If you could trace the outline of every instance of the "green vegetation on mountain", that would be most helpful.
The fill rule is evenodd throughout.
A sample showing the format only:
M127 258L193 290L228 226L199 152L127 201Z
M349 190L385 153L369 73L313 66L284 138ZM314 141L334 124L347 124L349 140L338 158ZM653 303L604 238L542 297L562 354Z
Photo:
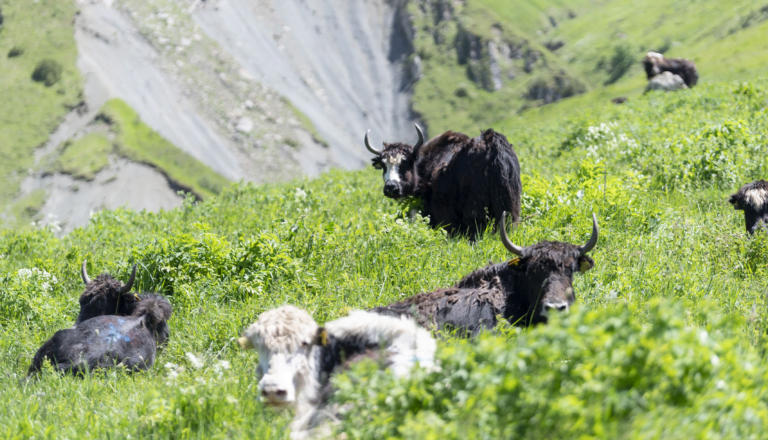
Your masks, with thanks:
M592 254L596 268L574 278L577 302L573 311L545 326L522 330L503 327L470 343L447 336L438 343L441 369L398 381L363 364L337 382L339 401L351 403L343 426L350 438L760 438L768 421L768 368L764 361L768 312L768 236L747 237L742 214L727 203L727 196L744 183L768 175L765 147L768 130L768 80L701 85L688 91L640 96L621 106L597 107L554 123L501 126L514 143L523 171L522 221L509 236L523 246L546 239L583 243L590 233L590 214L597 213L602 235ZM0 436L64 438L287 438L286 426L292 414L273 411L259 403L255 377L256 353L238 350L234 338L264 310L287 303L305 308L321 323L344 315L351 309L387 304L418 292L452 284L473 269L510 258L492 232L474 244L428 228L424 221L406 221L398 204L382 197L380 173L370 168L359 172L332 171L314 180L275 185L236 184L199 203L189 197L180 209L155 213L120 210L97 212L89 224L58 240L49 230L0 231L0 342L3 396L0 401ZM79 380L47 372L31 383L21 380L37 347L57 330L73 324L82 287L77 268L87 258L91 275L106 271L124 279L131 264L140 266L136 289L165 293L174 305L169 342L150 371L133 375L111 372ZM186 353L203 359L199 369Z
M119 99L114 99L107 102L101 110L101 118L109 122L110 128L115 134L115 143L120 154L136 162L144 163L154 167L165 175L170 181L201 198L206 197L219 193L229 182L210 168L174 145L142 122L134 110L123 101Z
M55 166L57 170L63 173L71 175L76 178L88 180L93 180L96 174L109 164L109 155L113 150L113 144L105 134L97 132L92 132L74 141L66 141L61 147L62 151L60 156L56 159Z
M34 149L47 141L49 135L58 125L64 115L80 101L82 84L80 74L76 66L77 51L73 33L73 22L76 11L76 5L70 0L3 0L2 5L3 24L0 28L0 140L0 209L4 208L16 197L21 180L34 165ZM40 81L33 79L35 72Z
M662 5L649 1L609 0L599 2L548 0L529 1L475 0L460 2L429 0L409 3L408 10L414 17L415 32L414 47L423 64L423 76L414 86L414 109L421 114L433 134L449 129L474 133L502 119L514 118L523 111L518 125L525 125L541 111L551 118L561 117L610 100L618 96L636 97L644 90L645 76L640 62L648 50L663 52L667 56L688 58L697 63L702 83L751 78L768 73L768 6L745 0L728 2L675 0ZM553 106L539 106L563 98L568 98Z

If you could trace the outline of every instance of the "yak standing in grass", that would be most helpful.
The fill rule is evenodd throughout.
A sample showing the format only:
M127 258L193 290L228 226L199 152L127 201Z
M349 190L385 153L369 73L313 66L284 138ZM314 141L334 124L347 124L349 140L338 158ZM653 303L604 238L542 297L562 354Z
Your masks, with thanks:
M654 52L648 52L643 60L643 64L648 80L664 72L669 72L680 77L688 88L693 87L698 82L698 73L695 64L690 60L678 58L665 58L662 54Z
M585 245L579 246L567 243L545 241L526 247L517 246L507 238L503 216L500 229L501 239L505 247L517 257L507 262L490 265L472 272L450 288L419 294L397 303L372 309L371 312L387 315L414 315L420 325L442 329L456 329L463 335L471 335L485 329L492 329L497 323L497 316L501 316L510 323L522 326L546 322L549 312L567 310L576 298L572 283L574 273L587 271L594 266L594 261L587 255L596 245L598 237L597 218L593 213L593 227L591 237Z
M41 370L43 363L47 359L56 370L77 374L101 368L123 367L131 371L146 370L153 365L156 357L157 347L165 343L169 336L167 321L171 316L172 308L169 302L159 295L146 294L134 306L129 316L102 315L78 323L75 327L58 331L38 350L28 371L30 376Z
M745 221L746 229L749 234L753 234L761 227L768 230L768 181L764 180L759 180L742 186L735 194L730 196L729 201L733 205L735 210L743 210L745 215Z
M136 277L136 265L134 265L128 282L124 284L107 274L102 274L91 280L87 272L86 265L87 261L83 260L81 271L81 276L85 286L85 290L81 295L79 300L80 306L80 312L76 320L76 324L95 317L105 315L111 315L126 316L131 315L142 296L130 292Z
M416 125L419 140L414 147L403 143L384 143L384 150L377 150L371 146L369 140L370 129L365 136L365 147L377 156L372 160L374 168L383 170L385 196L395 199L414 197L422 202L422 215L429 216L431 227L445 226L450 233L468 234L473 239L486 229L489 215L497 225L504 211L511 213L513 221L517 222L520 212L521 192L520 168L517 156L505 136L488 129L475 138L470 138L464 134L448 131L425 143L421 129Z
M321 328L306 311L287 305L261 314L256 323L252 324L238 341L242 349L256 349L258 353L258 365L256 369L259 390L265 403L275 407L296 409L295 416L290 426L292 439L301 439L320 434L323 438L330 433L325 422L336 418L336 409L327 405L333 391L329 381L331 375L366 357L381 361L398 376L406 376L417 363L422 367L432 367L437 344L429 333L408 318L382 316L361 311L353 312L348 316L328 323Z

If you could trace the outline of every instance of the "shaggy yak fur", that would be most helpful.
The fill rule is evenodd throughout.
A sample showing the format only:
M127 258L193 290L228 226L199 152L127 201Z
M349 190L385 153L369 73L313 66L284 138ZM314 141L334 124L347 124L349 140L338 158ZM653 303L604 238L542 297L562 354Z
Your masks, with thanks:
M698 82L698 73L695 65L691 60L676 58L666 58L661 54L649 51L643 61L645 71L649 80L655 76L667 71L680 76L688 87L693 87Z
M759 227L768 230L768 181L764 180L759 180L742 186L735 194L730 196L729 201L733 205L735 210L743 210L745 215L745 221L746 229L749 234L753 234L757 231Z
M86 269L86 261L84 261L81 270L81 275L86 287L79 300L80 312L75 323L77 324L98 316L107 315L129 316L133 313L134 309L144 295L139 295L129 292L135 279L136 266L134 266L131 278L125 285L108 274L102 274L91 280L88 276Z
M586 272L594 266L594 260L586 255L596 243L598 233L596 220L593 215L593 236L585 246L578 246L567 243L545 241L523 248L513 245L509 246L503 223L501 227L502 240L507 248L519 256L509 261L490 265L472 272L450 288L419 294L397 303L372 309L370 312L393 316L405 315L414 317L421 326L457 330L460 335L470 336L484 329L492 329L496 324L498 315L513 324L523 326L546 322L548 313L552 310L566 310L576 300L572 283L573 275L578 272Z
M256 373L259 378L258 388L264 402L272 406L294 408L296 412L291 428L291 438L296 439L314 435L330 427L324 422L336 420L338 408L330 408L327 403L334 390L330 384L330 376L362 358L371 358L392 369L395 374L402 376L408 374L417 361L423 367L432 368L436 343L427 331L419 327L411 319L387 317L360 311L352 312L349 316L327 323L325 327L320 327L305 311L292 306L284 306L262 314L256 323L252 324L238 341L243 349L256 349L259 354L259 362Z
M420 140L415 147L402 143L384 143L384 150L368 149L378 155L372 161L375 168L384 170L384 196L396 199L412 197L419 199L422 204L421 214L429 217L431 227L445 226L451 234L468 234L472 239L485 230L489 215L496 226L504 211L511 213L514 223L519 219L521 196L520 166L515 152L505 136L488 129L475 138L470 138L464 134L448 131L421 145L421 133L418 127ZM367 134L365 146L369 146Z
M76 374L100 368L125 367L130 371L145 370L151 367L155 360L158 346L163 344L170 337L167 322L171 315L172 308L169 302L159 295L147 294L137 303L130 316L116 316L112 315L100 316L78 323L75 327L58 331L37 351L27 374L31 376L42 368L44 360L48 359L55 369Z

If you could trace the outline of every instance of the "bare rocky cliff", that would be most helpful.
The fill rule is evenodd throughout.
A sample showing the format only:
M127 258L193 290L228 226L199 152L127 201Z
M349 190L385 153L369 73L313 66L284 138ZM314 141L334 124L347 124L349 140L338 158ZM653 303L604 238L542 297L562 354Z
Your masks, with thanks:
M369 154L362 145L362 137L369 127L378 140L412 140L415 118L410 109L411 76L405 67L413 35L397 1L290 0L75 0L80 10L75 23L79 56L78 65L85 80L84 105L69 115L37 156L50 155L62 141L75 139L90 132L96 112L110 98L120 98L132 107L146 125L227 179L260 182L284 181L302 176L313 176L334 166L352 170L366 166ZM46 190L49 198L39 215L44 219L54 214L64 226L64 232L88 222L88 213L120 206L141 209L171 208L182 202L159 171L144 166L141 186L129 175L137 169L113 157L104 177L85 182L44 171L29 176L23 184L23 192Z

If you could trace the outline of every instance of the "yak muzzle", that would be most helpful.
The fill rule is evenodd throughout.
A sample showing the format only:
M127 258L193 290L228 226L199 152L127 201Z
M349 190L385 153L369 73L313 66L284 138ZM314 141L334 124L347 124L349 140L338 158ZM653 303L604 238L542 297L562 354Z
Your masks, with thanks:
M402 189L401 185L397 182L387 181L384 186L384 196L391 198L398 198L402 197Z

